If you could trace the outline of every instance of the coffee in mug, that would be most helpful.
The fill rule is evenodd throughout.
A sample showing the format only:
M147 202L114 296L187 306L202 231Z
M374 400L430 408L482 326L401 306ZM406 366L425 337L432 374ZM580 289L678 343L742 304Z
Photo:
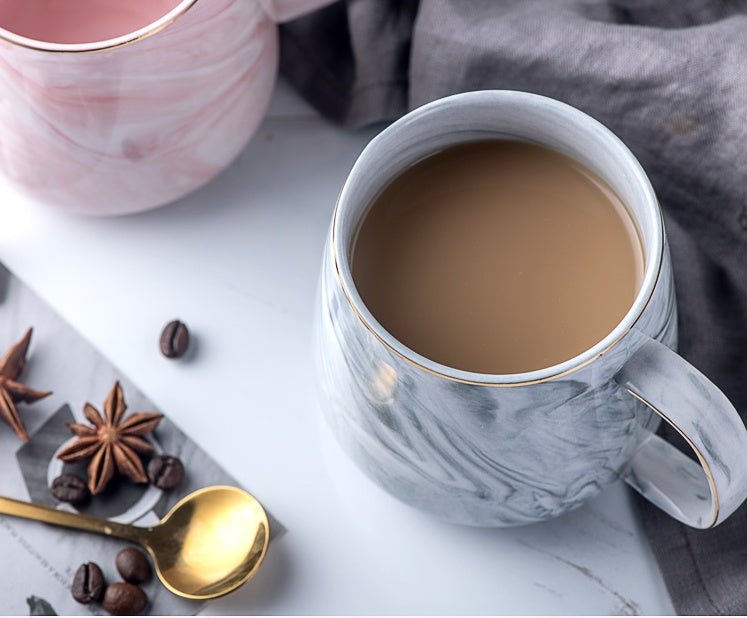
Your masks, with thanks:
M643 247L634 223L621 199L601 177L574 160L548 148L526 142L493 139L452 146L415 163L390 182L376 197L362 223L354 246L352 268L356 287L371 313L394 337L426 358L457 369L488 374L507 374L531 371L561 363L592 347L612 331L630 309L641 286L644 268Z

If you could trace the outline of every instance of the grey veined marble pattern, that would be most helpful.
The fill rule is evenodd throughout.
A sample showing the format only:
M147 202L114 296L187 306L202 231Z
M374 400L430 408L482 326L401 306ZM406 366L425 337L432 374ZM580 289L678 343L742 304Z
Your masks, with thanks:
M482 526L511 526L545 520L575 508L621 477L668 513L693 526L708 527L727 517L747 496L747 468L741 460L747 448L747 433L733 407L711 382L672 351L676 346L676 307L670 259L656 201L644 174L627 149L601 125L568 106L532 94L491 91L458 95L418 109L380 134L362 154L343 190L323 258L319 292L315 348L326 417L343 447L369 476L401 500L452 522ZM462 373L437 366L393 341L366 311L353 287L348 261L356 226L370 199L393 172L438 147L488 132L538 141L578 157L608 180L631 208L647 250L647 269L641 294L626 320L610 336L618 343L591 350L586 360L566 363L561 376L543 376L538 383L517 385L514 379L465 382ZM707 471L653 434L661 419L643 399L682 430L698 453Z
M499 388L462 384L426 373L389 350L363 326L334 280L335 276L330 257L326 255L322 286L324 311L319 322L321 382L326 386L326 416L345 449L370 476L398 498L457 523L492 526L525 524L550 518L576 507L625 473L628 462L658 422L658 417L611 379L625 361L627 347L614 347L603 363L594 363L566 377L536 385ZM674 344L674 311L656 324L651 324L669 344ZM670 293L657 293L656 304L671 304Z

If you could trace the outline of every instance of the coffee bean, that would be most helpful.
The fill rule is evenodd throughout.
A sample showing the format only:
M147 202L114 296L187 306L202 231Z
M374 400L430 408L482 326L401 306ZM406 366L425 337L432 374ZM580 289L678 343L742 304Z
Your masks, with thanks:
M29 608L29 616L56 616L57 614L51 604L44 599L34 595L27 597L26 601Z
M102 603L103 608L112 615L140 615L147 605L148 601L147 597L143 590L137 586L129 583L114 583L109 585L106 589Z
M149 561L143 552L131 546L120 551L117 555L115 560L116 568L124 580L130 583L143 583L149 580L152 575L152 570Z
M178 320L174 320L166 325L161 335L160 342L160 349L164 356L173 359L180 358L185 355L188 349L190 340L190 334L185 324Z
M74 505L82 503L90 497L90 492L86 483L81 477L73 474L64 474L54 479L50 490L54 498L61 502L66 502Z
M148 465L148 474L150 482L159 489L166 490L174 489L182 480L184 476L184 468L182 462L178 458L167 455L160 455L151 459Z
M102 572L99 566L92 562L83 564L79 567L74 577L71 589L72 596L78 603L87 604L100 600L104 592L105 584L105 580Z

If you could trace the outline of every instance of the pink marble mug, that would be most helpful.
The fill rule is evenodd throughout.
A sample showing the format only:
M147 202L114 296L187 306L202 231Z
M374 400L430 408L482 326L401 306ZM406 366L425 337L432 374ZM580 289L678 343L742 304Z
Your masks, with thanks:
M147 210L174 201L211 180L237 156L256 129L267 108L277 74L278 42L276 23L326 4L331 0L149 0L149 4L120 0L75 0L79 8L71 12L67 0L0 0L0 167L9 180L41 202L72 212L94 215L118 215ZM46 18L42 10L59 12L55 20ZM130 10L140 3L146 13Z

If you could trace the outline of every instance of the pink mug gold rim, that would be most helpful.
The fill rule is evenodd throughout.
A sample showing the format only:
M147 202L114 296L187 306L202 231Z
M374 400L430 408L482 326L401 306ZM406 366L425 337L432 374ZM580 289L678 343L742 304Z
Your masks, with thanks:
M34 39L17 34L0 26L0 39L17 46L41 52L62 53L91 53L110 50L134 43L156 34L171 24L196 4L199 0L182 0L178 5L155 21L135 31L109 39L84 43L56 43Z

